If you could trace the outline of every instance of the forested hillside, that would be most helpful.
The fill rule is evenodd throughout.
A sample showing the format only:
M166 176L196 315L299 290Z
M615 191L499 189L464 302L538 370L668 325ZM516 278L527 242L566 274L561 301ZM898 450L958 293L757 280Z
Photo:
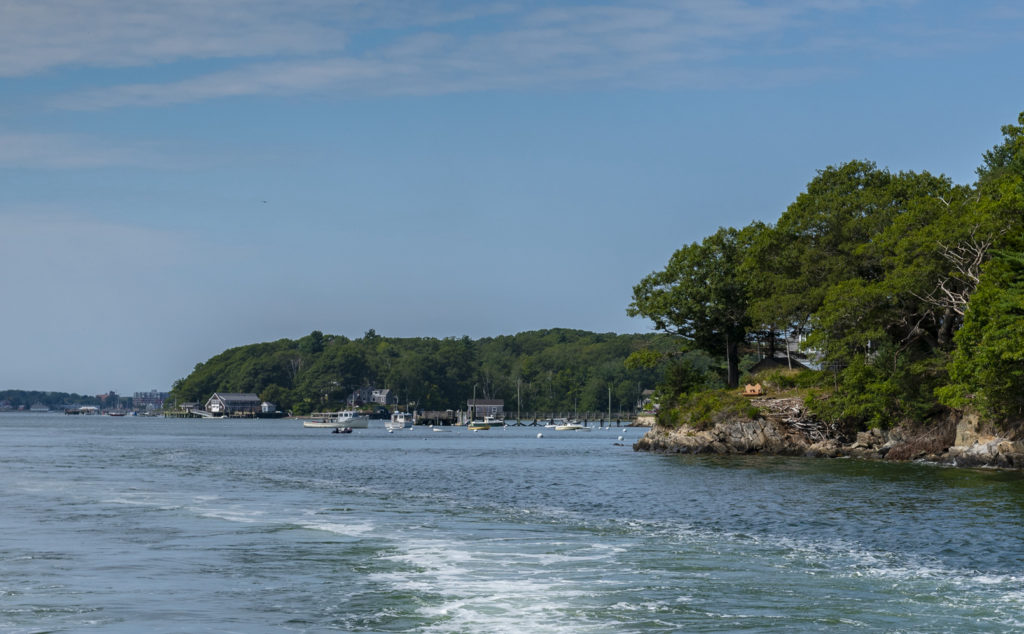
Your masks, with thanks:
M611 407L616 411L631 411L642 390L652 387L661 377L665 366L627 368L624 362L636 350L651 349L669 352L675 345L663 334L631 335L599 334L575 330L553 329L475 340L467 338L387 338L370 331L358 340L315 332L298 340L285 339L233 348L197 365L189 376L174 383L172 402L205 401L214 391L253 392L285 409L300 413L342 406L353 391L367 385L394 390L401 404L414 403L418 409L438 410L462 408L475 391L478 398L505 399L507 411L516 411L517 388L523 412L606 412L611 388Z
M810 404L822 416L856 426L889 426L902 420L927 421L951 408L971 408L996 423L1024 416L1024 113L1018 124L1003 127L1004 140L984 154L976 183L967 186L924 172L891 172L868 161L853 161L821 170L774 224L754 223L741 229L725 228L674 253L665 269L648 275L635 287L629 314L651 318L657 330L670 334L686 347L705 351L725 361L727 385L738 384L742 353L754 344L772 350L784 339L806 338L806 347L814 352L822 370L800 378L802 385L815 388ZM677 381L665 404L684 403L703 388L696 369L676 371Z
M73 393L46 391L2 390L0 394L0 404L5 404L6 408L14 409L23 408L27 409L38 403L53 409L61 409L74 406L91 405L97 406L101 404L100 399L94 396L90 396Z

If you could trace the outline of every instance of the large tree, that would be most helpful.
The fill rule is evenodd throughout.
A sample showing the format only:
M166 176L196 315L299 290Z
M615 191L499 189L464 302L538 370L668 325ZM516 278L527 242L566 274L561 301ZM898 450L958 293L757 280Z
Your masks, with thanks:
M743 241L740 231L730 228L722 228L699 243L693 243L677 250L671 257L665 269L650 274L633 288L633 300L626 312L631 316L643 316L652 320L656 329L682 338L688 345L715 355L723 355L727 363L726 384L734 388L738 383L739 346L746 338L749 322L747 314L748 296L745 280L739 269L743 254Z
M956 335L957 348L951 364L951 380L949 385L939 390L940 398L949 405L957 407L972 406L988 417L998 420L1024 417L1024 251L1000 253L985 265L977 291L971 299L963 327Z

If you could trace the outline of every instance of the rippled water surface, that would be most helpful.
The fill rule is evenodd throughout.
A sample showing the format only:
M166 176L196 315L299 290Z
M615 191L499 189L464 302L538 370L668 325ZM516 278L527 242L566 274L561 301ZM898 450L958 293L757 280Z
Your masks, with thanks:
M630 446L639 429L566 432L526 427L482 432L368 429L341 436L288 421L243 422L0 414L0 631L211 632L427 631L446 632L524 631L597 632L746 631L1020 631L1024 626L1024 477L1018 473L806 459L688 457L636 454Z

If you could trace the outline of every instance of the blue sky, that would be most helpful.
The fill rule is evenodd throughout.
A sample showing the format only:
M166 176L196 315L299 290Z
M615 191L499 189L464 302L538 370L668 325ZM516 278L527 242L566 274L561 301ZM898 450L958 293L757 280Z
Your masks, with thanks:
M122 393L168 387L199 362L235 345L301 336L315 330L357 338L371 327L384 336L486 337L554 326L623 333L649 331L649 323L625 316L634 283L666 263L673 251L722 227L774 221L822 167L864 158L893 170L931 171L970 184L982 155L1024 108L1024 6L1011 1L835 0L686 2L249 0L158 2L143 0L0 0L0 388Z

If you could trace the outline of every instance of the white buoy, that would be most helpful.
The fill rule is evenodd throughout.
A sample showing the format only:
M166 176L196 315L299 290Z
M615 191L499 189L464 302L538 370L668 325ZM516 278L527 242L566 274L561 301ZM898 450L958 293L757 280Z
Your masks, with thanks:
M537 438L543 438L543 433L538 433L537 436Z
M623 436L619 435L621 436L618 436L618 440L621 441L623 440Z
M393 434L394 432L394 431L389 429L388 432L389 434Z

